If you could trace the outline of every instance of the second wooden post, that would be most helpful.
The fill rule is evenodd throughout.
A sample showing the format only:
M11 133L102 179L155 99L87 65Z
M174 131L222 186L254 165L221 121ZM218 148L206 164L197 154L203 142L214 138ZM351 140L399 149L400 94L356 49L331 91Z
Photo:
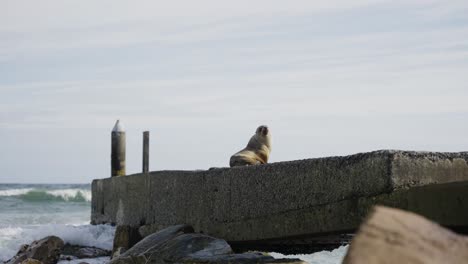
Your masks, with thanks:
M144 131L143 134L143 154L142 171L143 173L147 173L149 170L149 131Z

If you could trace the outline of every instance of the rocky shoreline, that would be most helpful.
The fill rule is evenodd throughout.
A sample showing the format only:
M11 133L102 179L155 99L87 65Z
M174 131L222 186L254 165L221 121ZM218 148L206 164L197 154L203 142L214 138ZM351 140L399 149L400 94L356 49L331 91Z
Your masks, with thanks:
M22 245L16 255L3 264L55 264L61 261L79 264L92 264L81 260L106 257L101 263L120 264L134 264L207 263L216 264L239 263L251 264L256 263L275 263L306 264L302 259L280 258L275 258L266 253L251 251L243 253L235 253L230 245L225 240L199 233L195 233L193 227L188 225L175 225L147 235L143 238L138 238L131 228L123 226L116 228L113 251L90 247L84 247L65 244L63 240L55 236L49 236L26 245ZM350 247L343 260L343 264L376 263L468 263L468 237L453 232L417 214L393 208L378 206L373 208L369 215L361 225L358 232L351 242Z
M118 238L116 243L112 252L110 251L93 247L84 247L66 244L59 237L51 236L35 241L28 245L22 245L16 256L5 262L5 264L55 264L62 260L67 261L105 257L110 257L110 264L140 264L153 263L157 264L176 263L279 263L304 264L304 261L297 259L276 259L269 255L259 252L250 252L239 254L234 253L230 245L224 240L203 234L195 233L193 227L186 225L177 225L162 230L147 236L131 247L119 246ZM120 241L126 240L119 235ZM87 264L84 261L79 264Z
M30 244L26 244L22 245L16 255L9 260L6 261L5 264L41 264L39 263L48 264L55 264L61 261L69 261L83 259L92 259L102 257L111 257L111 251L99 248L83 246L73 245L66 243L60 238L56 236L48 236L38 240L34 241Z

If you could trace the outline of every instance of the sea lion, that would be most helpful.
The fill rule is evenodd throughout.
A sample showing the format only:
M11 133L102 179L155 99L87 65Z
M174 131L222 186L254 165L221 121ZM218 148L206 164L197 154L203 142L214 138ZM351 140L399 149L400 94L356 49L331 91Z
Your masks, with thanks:
M246 147L240 151L231 156L230 161L230 167L252 165L259 164L263 164L267 163L271 150L271 134L267 126L262 125L257 128L255 134L250 139Z

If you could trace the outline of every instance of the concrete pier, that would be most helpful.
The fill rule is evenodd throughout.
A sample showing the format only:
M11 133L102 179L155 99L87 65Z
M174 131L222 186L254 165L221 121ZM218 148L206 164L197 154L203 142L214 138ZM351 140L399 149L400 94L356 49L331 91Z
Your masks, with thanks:
M161 171L95 180L92 185L92 224L108 223L138 227L143 235L176 224L190 224L198 231L222 238L235 243L272 246L283 243L305 244L317 237L329 234L341 234L354 231L359 225L371 206L375 204L383 204L412 211L447 226L463 229L468 227L468 152L448 153L393 151L385 150L340 157L332 157L282 162L248 167L220 168L203 171Z

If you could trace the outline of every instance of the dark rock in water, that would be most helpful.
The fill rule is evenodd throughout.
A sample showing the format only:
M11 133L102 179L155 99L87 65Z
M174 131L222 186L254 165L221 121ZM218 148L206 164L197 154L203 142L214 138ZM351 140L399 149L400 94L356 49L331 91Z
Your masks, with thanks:
M133 227L125 225L124 226L120 225L122 226L117 226L115 233L113 247L112 254L120 247L125 249L126 250L132 247L142 239L142 238L138 231L138 228Z
M79 246L75 245L66 244L63 249L62 251L62 255L66 255L81 259L82 258L94 258L106 256L110 256L111 255L111 251L98 248L94 247Z
M39 240L35 241L29 245L23 245L18 252L12 259L8 260L5 264L17 264L21 263L29 258L40 261L45 264L54 264L58 262L61 253L64 246L63 240L58 237L54 236L49 236Z
M82 258L94 258L106 256L110 256L111 252L109 251L97 248L89 247L85 247L87 248L82 248L79 250L77 252L76 256L81 259Z
M79 258L75 257L77 256L68 255L61 254L59 261L65 260L68 261L74 260Z
M266 256L259 253L234 254L230 246L225 240L214 238L204 234L193 233L193 228L187 225L180 225L170 227L148 236L127 251L111 261L111 264L143 264L194 263L265 263L305 263L297 259L277 260L270 256Z

